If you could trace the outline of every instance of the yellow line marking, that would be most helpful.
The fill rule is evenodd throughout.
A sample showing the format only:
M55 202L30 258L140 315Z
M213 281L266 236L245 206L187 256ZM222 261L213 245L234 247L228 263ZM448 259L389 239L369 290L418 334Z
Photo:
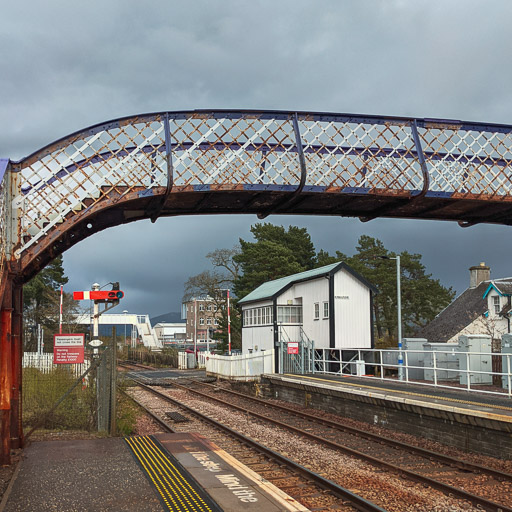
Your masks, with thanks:
M134 438L126 439L134 451L134 452L167 505L172 510L169 500L171 501L175 509L184 511L201 512L203 511L212 512L212 509L208 506L197 492L191 485L187 478L175 467L166 455L154 441L146 435ZM162 491L163 487L168 500Z
M508 410L512 411L512 407L502 406L490 404L486 404L458 399L453 399L445 397L441 397L406 391L395 390L387 388L380 388L378 387L329 379L320 378L302 375L298 376L293 374L284 374L285 376L299 378L309 379L324 382L339 383L343 385L370 389L395 393L398 393L425 398L429 398L437 400L441 400L470 405L477 405L477 406ZM457 390L462 388L453 388Z
M147 461L140 456L139 455L138 451L136 446L131 439L127 438L126 437L126 441L132 449L137 458L145 470L161 496L169 510L172 510L171 506L162 489L153 476L149 468L148 469ZM176 506L174 501L171 496L171 499Z
M175 505L178 510L196 510L193 508L191 509L186 506L190 504L182 492L182 483L173 478L169 479L168 477L168 473L164 472L155 465L155 461L151 458L153 454L149 453L143 443L143 437L135 438L139 449L153 464L151 470L156 477L163 485L166 484L165 490ZM175 496L173 500L171 493ZM180 503L178 504L175 499Z
M210 507L208 506L197 492L191 485L187 478L185 478L166 456L155 442L151 438L144 436L144 442L148 445L148 449L151 450L160 461L159 466L165 471L166 468L177 478L181 480L181 485L188 488L188 493L197 506L201 507L205 507L206 510L211 511Z
M135 438L135 442L137 443L140 453L152 463L151 470L155 476L165 487L166 494L167 494L175 506L179 510L188 510L182 499L182 494L179 483L175 481L169 481L166 474L161 471L154 465L154 461L143 445L141 438ZM179 502L178 504L175 500Z

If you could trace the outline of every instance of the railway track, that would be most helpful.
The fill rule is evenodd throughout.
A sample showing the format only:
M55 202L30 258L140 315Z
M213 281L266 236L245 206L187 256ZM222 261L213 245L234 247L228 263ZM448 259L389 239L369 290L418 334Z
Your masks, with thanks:
M428 450L379 435L380 436L291 407L261 399L203 382L189 381L191 385L181 387L221 403L226 403L226 398L220 398L219 394L229 397L229 403L243 412L265 420L270 420L279 425L318 441L327 443L346 453L393 470L400 471L406 476L423 482L447 493L457 495L490 510L512 510L509 506L512 501L512 474ZM209 394L190 387L191 386L210 390ZM256 404L256 408L249 408L248 403Z
M512 511L509 505L512 501L512 475L433 452L417 447L355 429L290 407L276 404L202 382L192 381L187 387L173 381L173 386L201 397L205 400L212 400L226 407L231 407L259 422L270 422L277 426L309 439L319 444L367 462L384 470L400 474L404 478L421 483L442 492L448 496L455 496L463 500L467 500L480 509L495 511Z
M119 366L125 369L129 370L133 370L146 371L155 370L155 368L148 365L143 364L130 361L126 361L118 360L117 362L117 366Z
M341 511L386 512L383 508L365 499L282 455L216 420L184 404L177 401L145 384L137 382L140 387L167 403L171 403L197 420L191 425L187 422L185 427L188 432L192 427L195 432L200 432L261 476L275 485L312 511ZM166 432L178 432L183 431L183 427L172 426L162 418L162 412L157 414L138 399L131 397Z

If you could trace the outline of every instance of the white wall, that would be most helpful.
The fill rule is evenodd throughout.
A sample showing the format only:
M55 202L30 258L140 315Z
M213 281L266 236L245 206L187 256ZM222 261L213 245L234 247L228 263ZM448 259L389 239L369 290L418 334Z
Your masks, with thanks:
M315 347L322 348L329 348L329 319L323 319L323 302L329 300L329 280L325 277L298 283L278 297L277 305L286 305L288 300L293 300L294 304L298 304L297 299L301 298L303 307L303 329L308 337L315 342ZM314 320L314 305L317 301L320 306L320 320Z
M348 272L343 269L334 274L334 306L335 310L336 334L335 344L336 348L348 349L353 348L371 348L370 297L370 290L367 288Z
M254 351L266 350L270 350L274 348L273 337L274 337L273 328L270 324L265 326L254 326L242 329L242 351L244 354L248 353L250 349Z
M371 348L370 290L348 272L342 269L334 275L334 305L329 304L329 317L335 309L336 332L335 347L344 349L363 348ZM314 342L316 348L329 348L329 318L324 318L323 303L329 301L329 279L325 277L295 284L277 298L277 305L281 306L302 304L303 326L304 331L308 338ZM244 354L257 346L259 350L263 349L268 350L273 348L273 331L272 326L253 326L242 328L242 350ZM284 338L293 341L299 341L300 326L283 324L282 328L287 332ZM245 309L271 305L270 300L241 307ZM319 319L315 319L314 310L315 303L319 304Z
M251 348L254 352L258 346L258 351L263 350L270 350L274 348L273 335L273 325L266 325L262 326L256 326L242 327L242 353L247 354ZM243 310L252 309L258 307L265 307L269 306L272 307L272 300L266 300L261 302L246 305L242 305L242 319L243 317Z
M478 334L491 336L494 339L500 339L502 335L508 332L508 321L504 318L489 315L487 318L480 314L476 319L447 341L447 343L457 343L460 335L474 335ZM434 342L435 340L430 340Z

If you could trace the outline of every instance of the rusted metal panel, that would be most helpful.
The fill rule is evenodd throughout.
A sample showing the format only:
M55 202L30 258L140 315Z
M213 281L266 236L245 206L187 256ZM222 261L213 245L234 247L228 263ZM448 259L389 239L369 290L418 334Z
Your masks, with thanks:
M11 309L1 309L0 312L0 413L1 417L0 460L0 464L10 464L11 434L10 430L11 424L11 395L12 377L11 354Z
M81 238L97 231L98 215L106 216L101 226L114 225L112 219L122 222L144 217L132 212L141 210L154 220L159 216L195 213L264 213L276 208L285 213L340 214L345 213L346 197L326 201L326 196L337 193L365 197L363 201L353 203L349 214L368 217L383 216L421 217L421 211L446 211L448 220L479 221L474 218L456 218L456 207L444 208L454 198L462 201L503 202L512 200L512 175L506 171L512 164L512 127L456 121L306 112L214 110L196 110L139 115L101 123L58 140L19 162L11 163L0 189L0 270L10 256L21 261L23 270L37 258L47 261L46 250L55 256L72 245L71 237ZM433 208L424 196L437 193L438 208ZM485 221L509 223L509 218L482 216ZM229 190L240 195L230 198L231 205L222 204ZM88 231L81 225L87 218L96 225ZM114 206L123 211L122 215L110 211ZM260 192L248 190L249 186L263 188ZM301 196L291 201L293 192Z
M22 446L23 442L22 417L22 404L21 399L22 375L23 341L23 287L19 284L14 284L12 292L13 294L13 308L11 321L12 325L11 340L11 369L12 375L11 392L11 426L10 430L11 442L11 448L18 448Z

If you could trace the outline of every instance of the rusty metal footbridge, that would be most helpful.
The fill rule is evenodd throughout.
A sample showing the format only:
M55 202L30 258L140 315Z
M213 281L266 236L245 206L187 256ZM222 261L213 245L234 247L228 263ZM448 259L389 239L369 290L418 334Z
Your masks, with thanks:
M217 110L197 110L145 114L113 120L78 131L40 149L21 160L0 159L0 407L2 422L0 464L9 448L22 442L21 419L19 415L22 338L22 285L58 255L80 241L103 229L142 219L195 214L256 214L260 219L272 214L353 216L365 221L380 217L452 220L465 227L480 223L512 224L512 126L447 120L304 112Z

